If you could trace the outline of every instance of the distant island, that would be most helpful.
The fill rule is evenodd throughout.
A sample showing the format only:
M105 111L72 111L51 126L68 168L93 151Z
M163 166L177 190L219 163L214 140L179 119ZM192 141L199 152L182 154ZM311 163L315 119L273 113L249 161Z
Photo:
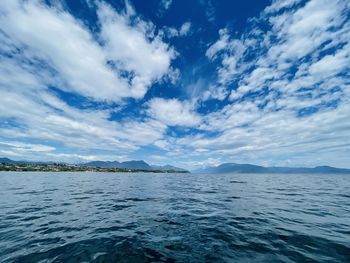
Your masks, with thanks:
M205 169L199 169L192 172L197 173L286 173L293 174L300 173L343 173L350 174L350 169L338 168L333 167L329 166L319 166L311 168L299 167L267 167L250 164L225 163L224 163L217 166L204 168Z
M0 171L31 171L54 172L85 172L89 171L94 172L121 172L125 173L132 172L159 173L190 173L187 170L173 166L169 165L159 166L154 165L150 165L143 161L128 161L124 162L112 161L97 161L79 164L72 164L49 162L41 162L19 161L12 160L8 158L0 158Z

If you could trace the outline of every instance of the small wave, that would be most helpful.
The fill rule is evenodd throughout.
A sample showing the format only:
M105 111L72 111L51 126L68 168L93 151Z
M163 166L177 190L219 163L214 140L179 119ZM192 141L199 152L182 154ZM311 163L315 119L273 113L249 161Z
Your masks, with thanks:
M231 180L230 182L229 180L229 183L236 184L245 184L248 182L242 181Z

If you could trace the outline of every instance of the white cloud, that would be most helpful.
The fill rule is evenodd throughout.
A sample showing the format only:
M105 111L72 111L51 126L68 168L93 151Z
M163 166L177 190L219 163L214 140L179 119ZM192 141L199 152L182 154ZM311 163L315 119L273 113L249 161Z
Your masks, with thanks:
M154 36L154 25L138 19L134 23L128 18L116 12L109 5L101 3L97 12L101 23L101 36L105 44L107 51L108 57L124 70L133 73L130 79L131 85L131 93L133 97L142 98L146 92L151 83L158 80L168 73L171 61L175 54L171 48L161 40L159 36Z
M148 104L148 109L147 111L149 115L158 120L170 126L186 126L195 127L200 123L201 119L200 115L195 112L194 107L190 102L181 101L174 99L153 98Z
M162 0L161 2L164 7L166 10L169 9L171 4L172 4L172 0Z
M149 100L138 119L125 118L118 121L111 120L111 115L123 105L107 104L105 109L79 109L69 105L47 89L50 84L64 91L73 92L96 101L120 102L127 97L141 98L153 82L168 80L174 83L179 77L179 70L170 66L176 52L163 41L152 23L143 21L127 1L125 12L118 12L102 2L98 2L98 17L102 32L93 33L79 21L58 7L48 7L38 2L0 2L0 20L3 31L0 35L0 51L11 54L11 58L0 55L0 118L2 125L0 129L0 154L8 156L35 156L56 160L86 160L128 158L130 154L145 146L155 146L161 151L163 160L177 160L179 164L190 168L229 161L254 163L268 165L297 165L310 166L322 164L349 167L350 135L350 94L349 90L350 34L345 1L333 1L313 0L305 3L293 0L273 2L258 19L271 24L269 30L265 31L259 28L259 23L252 24L252 28L238 38L233 37L227 29L220 30L218 40L208 47L206 54L211 63L217 63L217 82L198 81L187 87L191 101L175 99L154 98ZM223 101L205 110L216 109L204 115L196 111L200 106L193 101L199 98L204 100L203 105L213 98ZM169 132L168 126L180 126L190 133L184 136ZM189 33L192 25L184 23L183 30L174 28L173 34ZM199 95L200 86L206 86L207 90ZM62 146L66 151L60 152Z
M23 140L39 140L42 142L48 143L47 148L53 151L51 155L39 153L40 148L32 148L37 150L36 158L48 158L58 154L50 144L58 144L78 153L92 152L96 150L107 151L112 155L124 155L129 154L143 146L151 144L156 141L161 139L167 127L158 121L145 119L144 121L128 120L120 122L111 121L110 116L113 110L82 110L71 107L50 93L38 90L34 94L33 90L27 89L28 83L22 87L17 85L17 83L22 84L24 78L18 75L19 82L14 81L12 85L17 88L16 93L5 89L0 89L0 119L3 124L0 130L0 138L8 144L21 146L18 141ZM11 147L12 155L24 155L23 147ZM8 151L8 146L0 145L0 149Z
M217 72L218 79L213 88L208 88L207 98L214 98L210 94L219 88L225 90L232 102L222 108L203 117L200 127L205 132L176 139L174 144L181 145L181 150L177 155L203 159L214 157L224 162L230 161L259 163L267 165L298 165L309 166L325 164L348 167L348 158L346 153L350 148L349 134L350 120L350 93L348 89L350 48L349 42L350 32L350 23L346 16L346 4L342 1L326 1L318 0L306 2L305 6L294 1L274 2L272 6L266 9L260 19L268 20L271 24L271 30L264 32L255 25L238 39L232 38L226 29L220 31L219 39L207 49L206 55L211 61L220 63Z
M0 142L0 145L11 148L15 148L17 150L15 151L24 152L31 152L33 155L33 153L42 152L51 152L55 150L57 148L49 146L40 144L32 144L19 142L3 141L4 142Z
M301 0L274 0L272 4L265 9L265 13L269 14L278 12L279 11L286 8L290 8L297 4L301 2Z
M348 44L348 45L344 47L334 55L327 55L318 61L317 61L310 66L309 70L310 74L318 76L322 78L332 77L335 73L336 74L340 73L347 68L350 63L350 51L349 53L350 48L350 44Z
M128 18L129 16L129 18L136 15L136 11L135 10L131 4L128 0L125 0L126 14Z
M181 37L189 35L191 31L191 26L192 26L191 22L184 22L179 29L177 29L174 27L164 27L163 29L166 36L170 38L177 37Z
M75 160L85 160L117 156L128 156L141 147L162 139L167 126L158 121L146 118L141 121L130 119L115 121L111 120L111 115L123 106L121 99L128 97L141 98L151 84L165 77L175 81L179 72L169 66L174 52L157 36L153 34L153 25L145 22L136 16L132 7L127 1L125 13L120 13L101 3L99 11L105 16L101 18L102 34L110 43L100 44L89 30L79 21L57 6L49 7L38 1L32 2L1 1L0 6L0 18L2 29L0 36L0 118L2 125L0 129L0 151L2 155L31 159L36 158L44 160L67 160L71 157ZM114 104L104 104L105 110L97 108L80 109L67 104L47 87L53 86L64 91L72 92L95 101L118 102L118 106ZM113 50L116 44L106 29L119 31L125 38L123 43L117 42L124 50ZM138 42L137 51L132 44L132 40ZM40 144L26 143L30 141L40 141ZM108 65L107 61L114 61L114 66ZM129 72L131 77L124 77L125 72ZM134 21L135 25L131 27L130 22Z
M161 16L169 9L173 1L174 0L161 0L159 6L158 15Z
M102 31L102 38L107 42L107 46L101 46L90 31L83 24L68 13L56 7L48 7L39 2L5 1L0 2L0 21L2 30L8 37L3 36L9 49L20 48L28 61L23 61L29 65L32 60L44 62L55 71L55 79L49 79L52 84L65 91L77 93L95 100L112 101L118 101L126 97L142 98L151 84L167 74L174 52L155 35L151 41L149 38L153 33L152 25L137 18L136 26L130 26L130 16L135 15L132 7L127 3L127 11L124 15L118 13L105 4L100 3L98 12ZM113 60L116 67L109 66L107 62ZM122 72L127 72L133 77L128 78L124 76ZM19 58L18 63L24 64ZM36 71L34 66L30 71Z
M179 32L180 36L184 36L188 34L190 31L191 27L191 23L189 22L185 22L181 27Z
M226 50L228 43L229 37L228 33L226 29L221 29L219 32L220 37L219 40L218 40L208 48L206 52L206 56L210 59L213 59L217 53L223 50Z
M92 36L87 29L66 12L46 7L36 2L26 2L21 4L15 1L2 1L0 5L1 10L0 21L3 30L9 37L16 46L23 47L24 52L45 61L57 71L62 79L67 84L59 87L64 90L74 92L99 100L118 100L123 97L130 96L128 88L127 82L121 78L106 66L107 59L100 46L94 41Z
M345 18L342 13L344 8L345 8L344 1L334 1L330 2L325 0L319 0L315 1L310 1L303 7L294 12L290 12L277 18L283 17L282 22L275 23L276 17L270 19L274 32L280 40L280 43L271 48L269 52L274 60L274 56L281 61L299 59L313 51L327 41L332 40L335 34L330 31L331 28L335 28L340 27Z
M296 118L292 112L282 111L263 114L256 109L249 109L250 105L234 110L228 105L224 111L211 114L208 120L210 124L207 128L211 131L215 130L219 131L219 136L207 137L204 133L200 135L190 135L176 140L175 145L182 145L182 150L177 156L185 156L190 159L197 157L204 161L208 158L216 156L222 162L246 162L269 165L291 165L312 166L323 164L348 167L348 157L346 153L350 145L348 128L350 124L348 118L350 111L349 105L335 110L329 110L301 119ZM195 151L202 148L200 152Z

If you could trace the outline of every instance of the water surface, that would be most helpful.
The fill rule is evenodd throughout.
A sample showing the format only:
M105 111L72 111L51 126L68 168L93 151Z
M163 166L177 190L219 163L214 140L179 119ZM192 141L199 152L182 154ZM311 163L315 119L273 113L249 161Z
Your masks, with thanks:
M22 173L0 172L0 262L350 262L350 175L310 174L305 175L277 174L148 174L76 173Z

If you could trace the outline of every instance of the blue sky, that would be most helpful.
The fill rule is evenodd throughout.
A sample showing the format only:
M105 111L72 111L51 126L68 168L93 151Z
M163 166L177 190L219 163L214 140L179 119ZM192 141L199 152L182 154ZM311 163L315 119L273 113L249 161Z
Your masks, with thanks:
M95 160L119 160L142 159L153 164L171 164L191 169L227 162L250 163L263 165L304 166L329 165L350 168L350 70L350 2L345 0L225 1L198 0L188 1L173 0L149 1L136 0L122 1L83 0L75 1L27 1L1 0L0 8L0 156L16 159L80 162Z

